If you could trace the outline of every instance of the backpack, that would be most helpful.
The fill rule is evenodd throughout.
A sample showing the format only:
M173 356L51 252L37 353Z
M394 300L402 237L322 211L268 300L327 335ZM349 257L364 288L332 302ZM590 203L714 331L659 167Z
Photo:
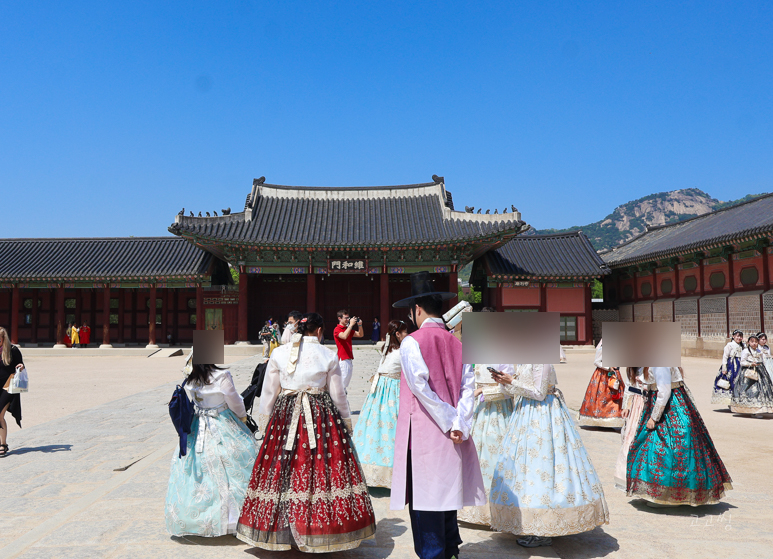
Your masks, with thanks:
M181 458L187 454L187 436L191 433L191 429L194 413L193 404L188 398L184 389L187 379L181 385L177 385L168 404L170 417L179 437L179 457Z
M244 402L245 408L248 412L248 415L252 413L255 397L259 398L262 392L262 386L268 362L267 361L258 364L254 371L250 384L241 395Z

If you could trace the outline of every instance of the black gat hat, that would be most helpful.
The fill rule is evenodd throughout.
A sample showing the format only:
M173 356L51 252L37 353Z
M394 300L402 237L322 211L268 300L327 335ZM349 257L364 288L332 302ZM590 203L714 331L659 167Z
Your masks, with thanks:
M411 288L411 296L400 300L391 305L395 308L404 308L411 307L415 299L427 296L437 295L443 300L448 300L458 296L458 293L435 291L429 272L424 271L410 274Z

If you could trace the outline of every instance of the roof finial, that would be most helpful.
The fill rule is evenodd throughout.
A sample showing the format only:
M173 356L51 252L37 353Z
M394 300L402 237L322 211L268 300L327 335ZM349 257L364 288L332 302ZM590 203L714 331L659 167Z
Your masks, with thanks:
M266 179L265 176L262 176L257 179L254 180L255 184L259 186L264 184Z
M439 184L444 183L444 177L432 174L432 180L433 180L435 184Z

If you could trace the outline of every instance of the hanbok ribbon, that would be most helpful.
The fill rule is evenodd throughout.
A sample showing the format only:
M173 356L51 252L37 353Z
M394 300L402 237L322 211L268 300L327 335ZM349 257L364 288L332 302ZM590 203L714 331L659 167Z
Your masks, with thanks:
M301 407L303 411L309 442L309 447L312 449L316 448L316 439L308 394L323 394L326 390L322 388L307 388L298 390L286 389L282 391L282 395L296 395L297 397L294 407L291 421L290 430L287 437L287 442L284 449L291 452L296 436L298 423L300 419Z
M203 453L204 439L204 434L207 430L215 445L222 441L217 422L209 421L219 416L220 412L225 411L228 407L227 403L224 403L215 408L200 408L196 406L193 412L200 417L199 430L196 440L195 451L199 454Z
M293 374L296 370L299 354L301 342L303 336L299 333L294 333L291 338L291 348L289 360L287 368L287 374Z

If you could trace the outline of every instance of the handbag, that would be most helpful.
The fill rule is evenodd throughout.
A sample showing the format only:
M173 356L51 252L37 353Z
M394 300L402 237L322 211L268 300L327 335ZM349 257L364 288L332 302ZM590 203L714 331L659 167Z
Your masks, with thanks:
M171 419L179 438L179 458L187 455L187 438L191 431L194 413L193 404L188 398L184 388L187 382L187 378L181 385L177 385L168 406Z
M716 384L718 388L720 388L724 390L728 390L730 389L730 385L729 381L725 378L720 378L722 379L718 380Z
M747 368L744 372L744 376L748 379L756 381L759 381L759 376L757 370L753 368Z
M19 394L28 392L29 386L28 374L25 366L21 370L17 370L12 376L7 390L8 394Z

